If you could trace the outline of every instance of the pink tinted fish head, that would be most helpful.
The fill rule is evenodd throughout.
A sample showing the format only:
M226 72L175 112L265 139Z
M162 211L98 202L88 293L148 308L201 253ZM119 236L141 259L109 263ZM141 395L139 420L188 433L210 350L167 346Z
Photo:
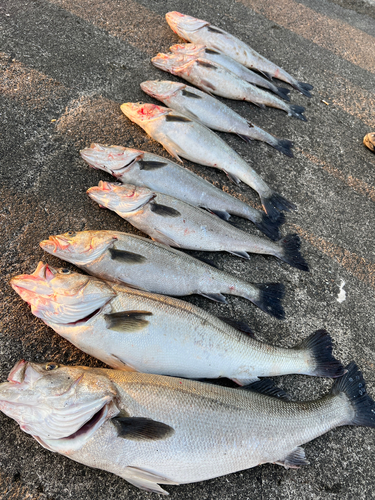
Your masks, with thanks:
M118 213L122 217L133 214L142 208L148 202L155 197L155 193L146 187L136 186L128 184L111 183L103 181L100 181L98 186L91 187L87 192L91 199L95 201L103 207L108 208Z
M109 419L119 412L115 405L115 400L118 396L116 389L108 378L85 367L65 367L53 362L38 364L21 360L13 368L8 377L8 382L0 383L0 410L18 422L23 431L32 435L45 447L44 440L63 440L67 449L72 447L82 446L90 433L90 425L86 426L79 435L79 442L73 442L77 437L73 435L92 419L94 424L105 422L104 414Z
M185 44L177 44L173 45L170 47L170 51L175 54L188 55L197 55L199 58L203 52L204 53L205 47L206 49L205 45L197 45L193 43L189 43Z
M209 24L207 21L202 20L186 15L180 13L176 11L166 13L166 18L167 22L172 30L182 38L189 41L189 34L194 32Z
M176 74L174 72L183 66L194 56L190 55L188 56L180 53L168 54L159 53L159 54L151 59L152 64L158 68L164 71L171 72L169 73Z
M144 123L146 123L151 120L156 119L168 113L170 109L163 107L148 103L125 103L121 105L121 110L129 119L142 127Z
M109 231L86 231L78 232L70 231L61 235L50 236L48 240L41 241L40 245L43 250L62 259L77 265L84 265L98 258L119 239Z
M118 146L104 146L94 143L91 146L80 151L82 158L92 167L96 169L100 169L105 171L116 177L120 176L126 167L128 167L134 163L138 159L142 157L144 153L139 150Z
M116 295L112 288L104 282L94 277L76 273L66 268L56 269L49 265L40 262L35 272L30 275L25 274L17 276L11 279L10 283L13 289L30 305L32 313L46 322L63 323L74 323L81 320L102 307Z
M156 81L150 81L142 82L140 86L144 92L153 97L157 99L162 101L169 98L175 94L180 90L186 87L186 84L176 82L155 80Z

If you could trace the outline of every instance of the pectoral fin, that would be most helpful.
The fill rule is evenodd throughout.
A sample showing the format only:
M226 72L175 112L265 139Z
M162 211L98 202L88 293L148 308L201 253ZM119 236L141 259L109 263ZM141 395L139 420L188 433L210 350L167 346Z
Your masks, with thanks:
M165 495L168 495L168 492L161 488L158 483L165 484L174 485L178 485L179 483L170 480L164 477L147 471L137 467L127 466L122 476L122 477L130 483L139 488L149 492L157 493Z
M117 416L112 419L112 423L116 426L118 437L135 441L154 441L168 438L169 437L174 434L174 429L168 425L148 418L138 417Z
M105 314L104 316L106 324L106 328L112 330L122 333L133 333L141 330L145 328L149 323L149 321L145 319L145 316L152 316L152 312L142 311L123 311L117 313Z

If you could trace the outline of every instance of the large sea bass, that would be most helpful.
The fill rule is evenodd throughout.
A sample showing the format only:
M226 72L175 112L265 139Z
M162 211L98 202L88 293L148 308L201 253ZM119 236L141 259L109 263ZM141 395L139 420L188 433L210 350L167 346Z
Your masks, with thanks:
M305 95L311 97L310 91L313 87L309 84L298 81L284 70L262 56L236 37L217 27L211 25L207 22L175 11L166 14L166 19L172 30L182 38L196 44L201 44L211 48L216 49L232 58L250 69L255 69L259 71L269 78L275 77L280 80L285 81Z
M242 181L258 192L263 206L267 214L273 219L279 218L279 211L288 210L294 210L295 206L268 186L248 163L243 160L233 149L216 134L201 124L171 109L151 104L133 103L123 103L121 107L122 112L132 121L144 129L147 134L163 145L166 150L175 158L181 162L180 156L189 160L206 166L210 166L224 171L230 178L236 182Z
M337 377L343 374L343 367L332 355L332 341L326 331L318 331L293 348L288 349L271 346L258 341L196 306L177 299L136 290L72 272L66 269L57 270L50 266L40 263L33 274L16 276L11 281L12 288L31 306L32 312L58 333L85 352L103 361L113 368L192 378L209 378L228 377L242 386L260 377L299 373L308 375Z
M0 410L18 422L22 430L31 435L46 449L57 452L83 464L114 473L141 489L152 492L167 494L159 485L173 485L201 481L253 467L265 463L276 463L287 468L297 468L307 463L302 445L338 426L351 425L375 427L375 403L367 393L363 376L353 362L347 368L348 372L334 383L329 393L320 399L312 401L294 402L283 400L285 393L266 381L253 383L248 390L227 388L184 379L95 368L60 366L52 362L41 364L19 361L9 374L8 381L0 384Z

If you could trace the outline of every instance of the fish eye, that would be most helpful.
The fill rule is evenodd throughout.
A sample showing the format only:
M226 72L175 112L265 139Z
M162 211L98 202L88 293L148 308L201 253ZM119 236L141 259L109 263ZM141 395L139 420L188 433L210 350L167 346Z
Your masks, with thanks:
M59 270L60 274L66 274L64 275L71 274L71 270L67 268L62 268Z
M77 235L76 234L74 231L68 231L66 234L69 236L73 237Z
M57 364L52 362L45 364L45 370L50 371L57 369L60 366Z

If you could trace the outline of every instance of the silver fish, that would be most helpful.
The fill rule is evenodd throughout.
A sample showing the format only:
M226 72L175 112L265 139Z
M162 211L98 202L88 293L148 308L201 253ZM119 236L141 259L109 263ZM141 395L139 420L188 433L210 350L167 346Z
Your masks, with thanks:
M275 64L265 58L236 37L217 27L213 26L208 22L174 11L166 14L166 20L172 30L182 38L196 44L201 44L211 48L216 49L232 58L248 68L258 70L270 79L273 77L286 82L306 96L311 97L310 91L313 87L312 85L298 81L284 70Z
M167 107L175 110L184 115L200 122L211 129L229 133L234 133L246 141L259 140L267 143L276 149L289 157L294 157L291 148L293 145L292 141L278 139L245 119L223 103L206 93L194 88L181 83L168 81L147 81L140 84L142 90L151 96L163 102Z
M308 464L302 445L339 426L350 425L375 427L375 403L366 392L366 384L355 362L348 365L346 374L334 383L329 393L315 401L289 402L285 393L266 380L251 385L248 390L227 388L194 381L152 375L82 367L60 366L55 363L38 364L22 361L12 369L7 382L0 384L0 410L18 422L23 430L33 436L44 448L62 454L77 462L114 473L140 489L161 494L168 493L158 485L174 485L201 481L268 463L275 463L288 468L297 468Z
M291 349L275 347L258 341L196 306L177 299L133 289L64 270L59 270L44 264L44 278L39 264L36 274L15 276L11 281L11 286L31 307L32 312L58 333L83 351L103 361L113 368L192 378L211 378L228 377L242 386L262 376L272 376L296 373L318 376L340 376L343 372L342 366L332 355L332 340L326 331L317 331L300 344ZM102 294L103 307L97 308L97 303L92 298L92 291L96 287L96 295ZM83 279L91 286L74 293L77 282L81 284ZM49 295L45 292L49 286Z
M193 250L216 251L225 251L244 258L249 258L247 252L269 255L273 255L296 268L307 271L308 266L299 251L300 241L298 235L289 235L276 242L271 242L263 238L246 233L202 209L194 207L172 197L158 193L147 188L124 184L119 184L100 181L99 185L90 188L87 192L89 196L101 206L112 210L142 231L150 236L153 240L166 245Z
M292 105L240 78L236 75L219 64L199 56L184 56L180 54L164 54L160 53L150 60L158 68L171 73L184 79L208 93L212 93L219 96L231 99L251 102L262 108L266 106L277 108L283 110L290 116L306 121L304 114L305 108L296 105Z
M279 216L279 212L283 210L294 210L295 206L270 188L252 168L226 143L213 132L206 127L173 110L164 107L151 104L131 103L123 103L121 107L122 112L132 121L144 129L152 138L161 143L168 152L179 161L181 156L191 161L223 170L235 183L241 180L258 192L263 206L268 216L275 221Z
M104 146L97 144L92 144L90 148L86 148L79 153L93 168L105 170L122 182L139 186L145 186L164 194L170 195L192 205L208 209L224 220L229 220L231 214L251 220L260 231L273 240L280 239L279 228L285 219L282 212L277 220L271 220L264 212L254 208L214 186L191 171L163 157L150 153L134 149L117 146Z
M281 304L284 293L284 286L280 283L252 284L177 250L142 237L115 231L86 231L82 232L69 232L62 235L51 236L40 244L43 250L73 264L89 273L102 279L165 295L182 296L193 294L200 294L212 300L226 302L224 294L241 296L252 302L266 312L280 319L284 319L284 311Z
M199 57L215 62L219 64L249 83L268 89L283 99L289 101L289 89L281 88L278 87L268 80L247 68L230 57L220 52L220 51L208 48L204 45L189 44L175 44L168 49L173 53L179 53L185 55L195 55L199 54Z

